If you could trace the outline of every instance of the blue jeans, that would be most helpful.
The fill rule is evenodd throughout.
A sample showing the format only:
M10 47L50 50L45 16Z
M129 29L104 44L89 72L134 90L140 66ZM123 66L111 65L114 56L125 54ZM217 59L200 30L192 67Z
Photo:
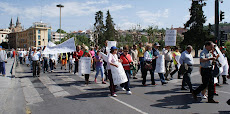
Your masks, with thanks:
M120 84L120 86L125 88L127 90L125 91L130 91L130 85L129 78L131 74L131 71L129 70L125 70L125 71L128 81L124 83Z
M1 72L4 76L6 74L5 71L5 62L0 62L0 74Z
M101 78L105 77L104 76L104 66L96 66L96 73L95 77L96 79L99 73L100 71L101 73Z
M158 74L160 78L161 82L165 82L164 75L163 73L158 73ZM155 62L151 65L153 65L153 78L154 76L155 69L156 67L156 63Z

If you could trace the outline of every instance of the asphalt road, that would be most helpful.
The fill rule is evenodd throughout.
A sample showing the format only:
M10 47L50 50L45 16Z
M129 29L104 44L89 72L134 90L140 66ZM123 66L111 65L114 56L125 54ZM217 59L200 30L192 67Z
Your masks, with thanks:
M219 104L209 104L206 99L200 99L197 101L194 100L188 90L180 90L181 86L181 79L176 79L172 80L166 85L161 85L158 74L155 74L156 82L159 85L154 86L150 85L150 75L148 72L147 82L148 86L143 87L141 83L142 80L140 72L138 74L138 79L131 79L131 87L132 95L126 95L126 91L118 91L117 93L118 97L111 97L110 93L108 88L109 84L101 84L100 77L98 75L98 84L93 83L95 72L91 72L90 79L91 83L87 86L84 85L84 77L82 76L75 75L64 70L61 70L59 66L53 73L41 73L41 77L37 78L32 77L32 73L30 71L30 67L23 65L19 65L16 70L17 75L19 78L21 85L20 87L22 90L21 94L23 94L25 102L25 107L28 113L32 112L32 114L102 114L109 114L113 113L120 114L131 114L146 113L155 114L162 113L160 114L168 113L172 114L189 113L189 114L194 113L230 113L230 106L225 103L230 97L230 85L222 85L221 87L217 87L217 92L220 96L215 96L214 99L219 101ZM201 78L198 67L194 67L192 75L192 82L195 89L201 82ZM229 79L227 83L230 83ZM177 78L176 74L174 77Z

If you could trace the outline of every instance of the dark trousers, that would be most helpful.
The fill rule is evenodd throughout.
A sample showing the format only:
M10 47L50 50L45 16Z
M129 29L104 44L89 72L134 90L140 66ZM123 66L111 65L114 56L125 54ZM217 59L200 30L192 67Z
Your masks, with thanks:
M20 64L23 64L23 57L19 57L20 61Z
M85 81L88 82L89 80L89 74L85 74Z
M78 61L75 61L75 64L74 75L77 71L78 73Z
M127 90L125 91L130 91L130 83L129 78L131 75L131 70L125 70L126 75L128 80L127 82L121 84L120 86L125 88Z
M54 68L54 64L56 63L52 62L54 61L50 59L49 63L50 67L50 70L53 70Z
M177 72L178 72L178 78L180 78L181 74L181 73L177 65L175 65L175 70L174 71L170 73L170 74L173 79L173 75Z
M40 68L41 64L40 66L40 61L33 61L32 65L33 67L33 76L36 76L36 71L38 76L39 74L40 76Z
M48 71L48 59L45 57L43 57L43 69L44 73L46 71Z
M151 80L152 84L155 84L154 75L154 74L153 70L148 70L144 68L143 69L142 75L143 81L142 79L142 84L145 85L146 83L147 72L149 71L151 75Z
M212 69L210 68L201 68L202 83L195 91L194 89L194 94L198 94L207 87L208 87L208 100L213 100L214 92L214 78L212 74Z
M104 61L104 65L103 63L104 68L105 80L106 80L110 79L108 77L107 65L107 62Z
M1 72L4 76L6 74L5 71L5 62L0 62L0 74Z
M141 73L142 72L144 71L144 57L139 57L140 65L139 63L138 70L141 69Z
M112 76L111 70L108 70L108 78L110 82L110 86L109 87L111 94L111 95L115 94L115 87Z
M183 77L182 84L182 88L184 88L187 84L189 87L190 91L194 91L193 90L191 82L191 78L190 78L193 68L193 66L189 66L188 68L188 72L187 70Z

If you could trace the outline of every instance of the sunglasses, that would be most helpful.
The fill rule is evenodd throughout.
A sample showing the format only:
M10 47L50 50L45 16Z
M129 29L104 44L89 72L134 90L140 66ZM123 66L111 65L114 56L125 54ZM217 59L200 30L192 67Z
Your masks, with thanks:
M125 51L123 52L127 52L129 51Z

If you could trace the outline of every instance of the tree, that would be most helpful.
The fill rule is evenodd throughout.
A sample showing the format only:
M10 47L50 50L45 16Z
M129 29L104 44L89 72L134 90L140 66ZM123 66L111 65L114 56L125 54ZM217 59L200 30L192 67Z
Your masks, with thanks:
M95 16L94 31L95 44L97 45L101 45L104 44L105 39L104 35L105 27L104 29L103 18L103 12L101 11L97 11L99 12L96 12Z
M141 42L145 43L148 42L148 38L146 36L142 35L141 38Z
M149 26L146 30L147 33L149 38L148 41L149 43L157 41L156 40L156 34L158 31L158 26L153 27L155 26Z
M65 33L67 32L61 29L61 33ZM60 33L60 29L59 28L56 32Z
M105 30L106 28L104 35L107 40L112 41L117 40L117 36L116 38L117 35L117 32L114 27L115 25L113 21L113 19L110 14L109 9L107 12L106 23Z
M184 33L184 39L181 45L192 45L195 50L195 57L198 57L198 50L203 48L205 41L209 40L209 33L203 29L204 25L203 27L204 22L205 24L206 18L203 11L203 6L204 6L207 4L201 0L202 1L192 1L192 4L190 10L189 8L190 14L190 18L184 25L185 28L189 28L189 30L188 31Z

